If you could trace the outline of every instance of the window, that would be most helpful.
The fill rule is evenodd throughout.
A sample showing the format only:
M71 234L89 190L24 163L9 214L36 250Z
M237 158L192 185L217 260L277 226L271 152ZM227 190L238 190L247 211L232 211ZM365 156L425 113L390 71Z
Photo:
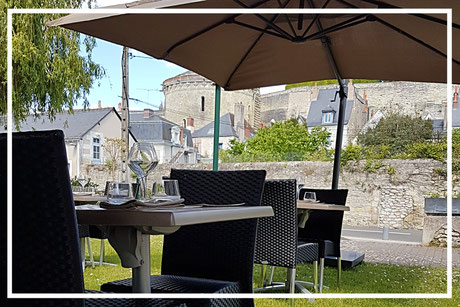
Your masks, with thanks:
M322 116L322 123L325 124L329 123L333 123L334 117L334 112L324 112Z
M187 119L183 119L183 127L186 128L187 121L185 120Z
M205 97L203 96L201 96L201 111L204 112L205 110Z
M221 149L223 149L223 143L219 143L218 146L219 151Z
M95 160L100 161L101 157L101 147L100 138L98 137L93 137L93 160Z
M171 142L174 144L180 144L180 128L177 126L175 126L171 128Z

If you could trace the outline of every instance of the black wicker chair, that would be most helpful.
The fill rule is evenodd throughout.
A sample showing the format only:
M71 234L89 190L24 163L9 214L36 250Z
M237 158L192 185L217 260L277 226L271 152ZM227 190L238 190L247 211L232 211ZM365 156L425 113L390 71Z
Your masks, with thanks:
M324 260L326 256L337 258L337 279L338 285L340 288L341 274L341 253L340 246L342 226L344 211L316 211L314 210L310 212L308 220L304 228L298 228L299 242L313 242L319 244L320 266L320 279L319 284L320 292L322 292L323 284ZM344 189L331 190L329 189L316 189L302 188L299 193L299 198L303 199L305 192L315 192L317 200L328 204L345 205L348 193L348 190Z
M162 275L151 276L151 287L152 293L164 292L171 293L252 293L252 278L257 218L233 221L184 226L174 233L164 237L164 243L162 261ZM228 204L245 202L247 206L260 206L261 197L266 173L264 170L258 171L204 171L171 169L170 179L178 179L181 195L187 205L206 203L215 203ZM253 299L209 299L204 300L186 300L187 305L204 306L253 306ZM101 286L101 290L113 292L131 292L131 279L107 283Z
M83 273L79 249L79 240L76 216L67 164L66 152L63 132L59 130L52 131L13 133L13 177L12 210L13 235L12 288L13 293L84 293ZM172 300L142 300L114 299L33 299L23 300L8 300L7 304L24 304L28 306L141 306L171 306L181 304ZM0 148L7 148L7 134L0 134ZM3 179L7 173L6 163L1 163L0 172ZM6 195L6 186L2 178L1 195Z
M292 179L285 180L266 180L262 200L262 205L268 206L272 206L275 214L273 217L263 218L259 219L256 240L255 263L262 264L263 280L263 287L255 290L257 292L281 287L285 287L290 293L294 293L296 287L301 291L305 293L310 293L304 288L305 284L309 286L313 284L295 280L296 274L296 265L302 263L309 263L313 262L314 270L314 290L317 291L318 253L318 243L306 243L298 244L297 227L298 229L297 206L296 180ZM287 267L287 283L272 283L274 267ZM268 283L266 282L265 271L265 265L273 266Z

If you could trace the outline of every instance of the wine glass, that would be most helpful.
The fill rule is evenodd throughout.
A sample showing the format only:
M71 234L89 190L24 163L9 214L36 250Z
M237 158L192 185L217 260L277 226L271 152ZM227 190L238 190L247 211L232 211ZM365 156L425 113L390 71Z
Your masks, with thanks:
M77 180L81 186L82 187L82 191L84 190L85 186L88 182L88 179L86 175L84 174L80 174L77 179Z
M147 183L147 177L150 172L157 166L159 161L155 150L152 144L148 142L135 142L131 148L128 159L129 160L128 165L135 174L139 179L141 186L140 194L141 200L147 200L147 195L146 191Z

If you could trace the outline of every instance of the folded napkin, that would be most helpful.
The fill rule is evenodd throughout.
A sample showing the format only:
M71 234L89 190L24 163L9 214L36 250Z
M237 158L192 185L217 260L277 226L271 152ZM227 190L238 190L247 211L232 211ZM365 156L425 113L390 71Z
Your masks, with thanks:
M203 204L198 204L199 206L206 207L234 207L241 206L245 205L245 203L241 203L225 204L211 204L201 203Z
M98 202L100 207L102 208L109 209L123 209L135 207L137 203L136 199L132 198L130 199L124 199L108 201L102 201Z
M154 201L144 202L134 199L119 199L121 200L103 201L99 201L99 207L107 209L124 209L136 207L162 208L171 208L181 206L183 206L184 199L182 199L171 201Z
M141 207L145 206L144 207L158 208L161 207L172 207L183 206L184 199L180 198L182 199L174 200L153 200L146 202L139 202L141 201L136 202L136 205Z

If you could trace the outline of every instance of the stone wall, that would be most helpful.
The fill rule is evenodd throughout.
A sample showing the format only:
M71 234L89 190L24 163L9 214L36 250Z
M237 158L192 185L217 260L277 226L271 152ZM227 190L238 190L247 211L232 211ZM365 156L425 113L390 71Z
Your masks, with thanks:
M363 83L355 83L354 86L357 94L362 97L366 96L369 104L370 109L380 109L386 114L390 112L396 112L407 115L424 117L429 115L434 119L444 119L444 111L443 106L446 101L446 85L444 84L413 82L404 82ZM286 119L299 115L306 115L310 106L313 93L314 86L305 86L268 94L261 95L262 103L261 107L262 117L262 121L270 122L272 114L276 114L276 111L281 112L285 115ZM317 87L320 89L337 88L339 85L325 85Z
M381 167L375 166L375 172L364 171L364 167L367 162L350 163L340 172L339 188L349 189L347 204L352 209L345 213L344 220L345 225L364 226L372 226L396 228L423 229L424 220L424 198L434 193L444 194L447 188L445 179L438 170L446 167L441 162L430 160L384 160ZM267 169L267 179L274 179L293 178L307 187L318 188L330 188L332 179L332 162L300 161L302 162L250 163L220 164L219 170L254 169ZM160 164L148 178L148 187L154 182L161 180L161 177L169 174L171 168L204 169L211 170L212 164ZM104 188L108 176L103 166L89 166L88 170L90 178ZM458 190L458 185L453 190Z
M422 239L422 244L430 244L437 245L446 246L447 238L447 217L440 215L432 215L430 214L425 217L424 224ZM460 216L452 216L452 241L453 247L460 247Z
M354 85L359 95L363 97L365 90L368 102L370 107L374 107L381 110L386 114L389 112L397 112L400 114L424 117L429 114L434 119L444 119L443 106L446 101L446 84L413 82L384 82L382 83L358 83Z

